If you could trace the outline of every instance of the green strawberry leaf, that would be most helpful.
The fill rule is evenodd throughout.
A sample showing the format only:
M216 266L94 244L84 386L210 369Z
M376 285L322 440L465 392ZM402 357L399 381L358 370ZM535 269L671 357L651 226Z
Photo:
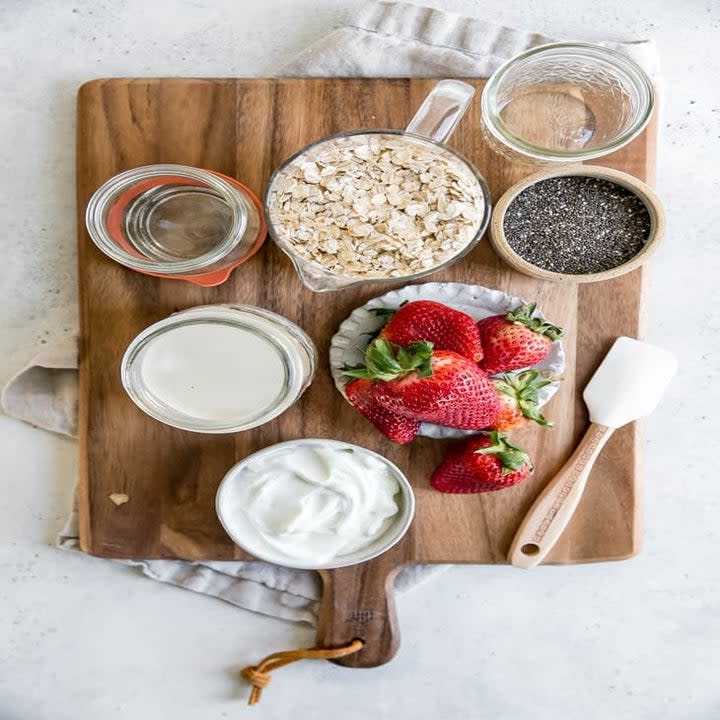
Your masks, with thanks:
M376 307L378 308L370 308L370 312L376 315L376 316L389 318L395 315L398 309L392 308Z
M362 334L368 336L369 342L371 342L376 338L377 338L388 323L397 312L401 308L410 301L405 300L396 308L392 308L378 307L369 309L370 312L380 318L384 319L384 323L375 330L364 333Z
M536 302L519 306L519 307L507 313L506 318L508 322L521 324L533 331L541 335L548 337L553 342L561 338L564 334L563 330L549 322L538 317L533 317L536 309Z
M502 474L508 474L522 469L527 463L527 456L524 452L508 451L503 452L498 452L497 455L502 464Z
M504 374L492 381L498 391L512 398L523 416L543 426L552 427L552 423L541 414L538 407L539 397L539 390L551 383L543 374L536 370L529 370L514 374Z
M547 420L539 410L537 404L533 402L520 402L519 408L523 415L525 417L533 421L542 426L549 427L553 427L553 422Z
M373 341L365 351L365 366L347 367L343 369L344 374L350 377L363 378L379 381L388 381L400 378L416 370L420 377L428 377L432 375L432 342L417 342L405 347L401 347L380 338Z
M368 379L367 368L363 365L352 366L345 364L342 370L343 374L349 377L356 378Z
M405 348L401 347L397 351L397 359L398 363L402 366L408 366L412 361L412 356L409 350Z
M525 451L520 447L510 442L506 435L498 431L494 431L489 434L491 445L474 451L476 454L491 455L496 455L501 464L501 473L504 475L519 471L525 467L532 471L534 466L531 460Z

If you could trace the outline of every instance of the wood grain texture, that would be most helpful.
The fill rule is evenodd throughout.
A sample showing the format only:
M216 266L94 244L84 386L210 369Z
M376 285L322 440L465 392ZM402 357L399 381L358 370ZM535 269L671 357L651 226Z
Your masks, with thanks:
M320 610L316 640L319 647L333 647L342 645L354 639L362 639L365 645L359 652L331 661L349 667L373 667L384 664L394 657L400 645L400 639L392 586L396 575L405 563L406 548L396 546L383 556L383 562L370 561L359 565L328 571L320 571L323 582L323 595Z
M329 294L315 294L301 286L287 258L270 242L223 286L207 289L181 282L144 277L115 264L95 249L84 228L84 210L91 193L118 171L149 163L180 163L213 169L238 178L260 194L272 169L302 146L331 133L358 128L403 128L435 80L282 79L272 80L115 79L94 81L81 87L78 99L77 174L81 324L80 391L80 520L82 549L105 558L246 559L224 533L214 513L214 494L229 466L253 451L279 441L303 437L329 437L356 443L382 453L405 470L416 491L417 516L406 538L391 551L363 566L323 573L326 591L319 637L329 644L346 642L355 634L374 638L362 652L338 662L358 666L380 664L390 658L397 646L393 611L383 591L401 565L416 563L504 563L514 532L545 482L560 469L588 424L579 392L617 335L641 336L644 274L642 269L607 283L565 287L519 275L501 263L485 240L458 265L428 279L480 284L537 301L548 317L566 329L567 370L564 383L545 411L558 424L552 431L529 427L516 435L536 461L537 469L530 481L502 492L470 496L443 495L430 489L427 478L446 450L445 442L421 438L403 449L389 443L347 405L334 388L327 367L328 341L340 322L356 307L389 288L370 285ZM320 365L314 383L298 404L262 428L234 435L204 436L167 427L142 414L122 391L118 367L125 348L140 330L178 309L222 301L252 303L282 314L306 329L319 347ZM548 558L551 563L574 563L627 558L639 550L638 428L633 424L615 433L596 464L582 503L569 527ZM482 170L496 200L507 187L535 169L494 155L481 139L477 98L450 142ZM655 138L651 130L602 163L651 181ZM118 507L107 496L117 491L128 494L130 501ZM480 91L483 80L470 80Z

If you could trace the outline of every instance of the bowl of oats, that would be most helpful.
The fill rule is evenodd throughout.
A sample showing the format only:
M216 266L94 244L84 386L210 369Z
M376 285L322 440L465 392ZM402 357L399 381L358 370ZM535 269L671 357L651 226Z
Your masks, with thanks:
M405 131L383 129L348 132L321 139L299 151L283 163L271 177L264 200L271 238L290 258L304 284L315 292L331 291L367 283L388 283L418 279L439 271L466 256L484 235L491 215L491 197L483 176L464 156L444 144L460 120L474 93L473 87L459 81L443 80L434 87Z

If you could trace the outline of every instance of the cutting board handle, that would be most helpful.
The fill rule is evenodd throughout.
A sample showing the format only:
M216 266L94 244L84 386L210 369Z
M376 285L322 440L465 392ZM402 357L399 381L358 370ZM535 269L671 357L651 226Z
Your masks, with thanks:
M508 557L510 563L514 566L529 569L539 565L553 548L572 518L581 498L595 460L615 429L592 423L573 454L541 493L523 520L513 540Z
M317 632L317 646L330 648L343 645L357 638L364 641L362 649L348 656L330 661L337 664L350 667L375 667L386 663L393 658L399 647L400 639L393 595L393 581L400 568L391 564L383 555L368 562L343 568L320 571L324 586Z

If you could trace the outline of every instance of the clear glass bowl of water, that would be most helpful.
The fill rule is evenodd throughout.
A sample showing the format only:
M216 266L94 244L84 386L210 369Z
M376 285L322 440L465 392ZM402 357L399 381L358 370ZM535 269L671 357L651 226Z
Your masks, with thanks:
M159 277L185 280L204 286L216 285L227 279L233 269L253 255L263 243L266 233L261 202L248 188L238 181L215 172L186 166L166 164L142 166L121 173L109 179L92 196L86 209L86 226L93 241L100 250L115 261L138 272Z
M497 151L514 159L540 163L579 162L606 155L624 146L640 134L649 122L655 103L652 81L641 67L626 55L599 45L583 43L555 43L534 48L511 59L497 70L488 81L482 94L482 128L486 139Z

